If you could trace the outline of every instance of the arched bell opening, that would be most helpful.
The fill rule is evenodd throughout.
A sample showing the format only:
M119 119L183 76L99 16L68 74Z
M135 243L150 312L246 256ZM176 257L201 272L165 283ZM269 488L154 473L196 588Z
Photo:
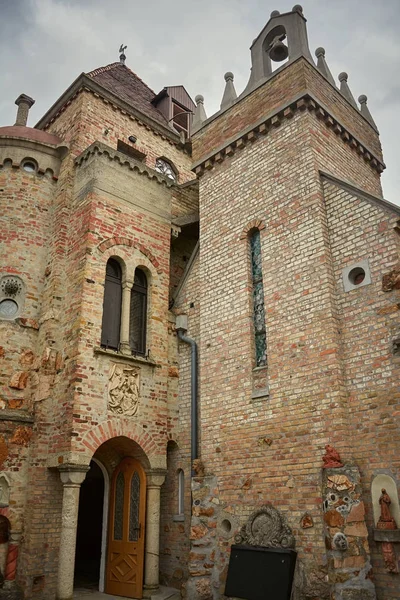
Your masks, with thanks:
M287 33L285 27L282 25L278 25L267 34L262 45L263 53L263 64L264 76L267 76L280 67L286 62L288 61L289 51L287 40Z

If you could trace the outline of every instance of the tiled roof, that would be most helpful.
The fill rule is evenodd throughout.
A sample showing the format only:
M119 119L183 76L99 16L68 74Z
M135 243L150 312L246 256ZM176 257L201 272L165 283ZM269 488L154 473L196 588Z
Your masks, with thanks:
M168 126L167 118L150 102L156 95L136 74L123 64L116 62L103 67L98 68L86 74L98 84L135 108L164 126Z

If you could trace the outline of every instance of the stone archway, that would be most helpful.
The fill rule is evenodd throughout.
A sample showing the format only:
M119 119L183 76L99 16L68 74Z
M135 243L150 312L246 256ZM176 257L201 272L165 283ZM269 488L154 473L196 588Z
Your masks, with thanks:
M101 469L105 480L111 478L120 463L128 458L135 459L145 474L145 493L146 513L144 531L144 589L147 595L159 588L159 557L160 509L160 489L165 477L165 469L157 466L165 462L165 458L161 456L152 457L152 462L147 452L152 440L146 433L142 434L143 445L133 439L122 434L107 438L107 427L103 425L102 430L103 444L99 439L100 435L92 434L88 439L92 448L97 440L92 456L86 458L88 464L92 460L98 465L102 465ZM58 586L57 600L68 600L72 597L74 582L74 564L77 533L80 486L84 480L90 464L80 465L64 464L59 467L62 482L64 486ZM107 565L104 556L105 541L104 536L101 544L103 548L99 577L99 590L103 591L104 573L106 573ZM108 498L111 494L107 493L104 500L103 517L103 533L105 529L108 513ZM110 432L116 433L116 427L109 425ZM87 449L90 444L86 443Z

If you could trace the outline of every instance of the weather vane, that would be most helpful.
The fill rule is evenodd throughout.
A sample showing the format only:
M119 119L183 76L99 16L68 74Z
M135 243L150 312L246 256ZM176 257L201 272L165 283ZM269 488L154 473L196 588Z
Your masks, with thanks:
M125 45L122 43L119 49L120 57L119 55L120 63L124 65L125 63L126 58L125 51L127 49L127 45L123 46Z

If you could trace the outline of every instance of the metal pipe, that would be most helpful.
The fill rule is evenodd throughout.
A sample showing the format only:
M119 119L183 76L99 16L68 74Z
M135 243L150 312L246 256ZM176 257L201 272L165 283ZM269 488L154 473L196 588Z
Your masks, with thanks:
M198 458L198 425L197 402L198 380L197 348L197 344L195 340L185 335L185 330L178 327L177 332L179 340L191 346L191 454L192 476L193 474L193 461Z

